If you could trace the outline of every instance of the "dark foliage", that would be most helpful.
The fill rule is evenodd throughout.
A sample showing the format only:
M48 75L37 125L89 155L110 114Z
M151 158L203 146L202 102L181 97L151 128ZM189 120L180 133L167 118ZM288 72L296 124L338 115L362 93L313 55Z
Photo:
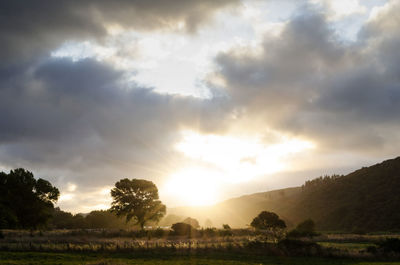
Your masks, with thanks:
M315 231L315 224L313 220L309 219L308 219L298 224L296 228L290 231L287 235L287 237L312 237L317 235L317 233Z
M31 172L24 170L26 169L18 168L20 169L11 170L9 174L0 171L0 228L28 228L32 229L44 226L51 216L54 207L53 203L57 202L59 195L59 190L51 185L48 181L41 179L36 180Z
M166 214L166 207L159 199L158 190L156 186L153 182L141 179L134 179L130 180L126 178L117 182L111 191L111 195L113 199L111 211L116 213L119 216L125 216L127 222L132 219L136 221L143 230L145 224L149 221L153 221L157 222Z
M189 224L181 222L180 222L172 225L171 229L173 230L173 235L182 236L194 236L195 232L196 234L196 229Z
M281 219L280 219L278 215L272 212L264 211L263 211L256 217L255 217L251 223L251 226L257 229L261 229L265 230L272 229L282 229L286 228L286 226L285 222Z
M129 222L128 224L124 219L119 217L114 213L108 210L101 210L93 211L86 215L80 214L76 214L74 215L68 212L63 211L56 207L53 212L52 216L47 227L55 229L123 229L132 228L133 224Z
M287 215L292 216L294 220L309 218L315 220L319 229L352 231L356 230L365 231L388 231L400 228L400 192L400 157L395 159L385 161L379 164L369 167L365 167L345 176L340 176L336 175L329 177L323 177L304 183L303 190L293 201L292 207L286 210Z
M86 223L83 216L79 215L74 215L68 212L63 211L58 208L58 207L53 210L52 216L48 225L49 228L63 229L64 228L70 229L77 228L86 228Z
M251 226L255 228L255 229L262 230L266 239L272 240L276 242L278 240L282 238L283 238L286 226L285 222L281 219L280 219L278 215L272 212L264 211L263 211L256 217L255 217L251 223Z
M222 225L223 229L228 230L232 229L231 228L228 224L224 224Z
M379 249L383 251L385 253L400 253L400 239L398 238L387 238L386 240L378 243Z

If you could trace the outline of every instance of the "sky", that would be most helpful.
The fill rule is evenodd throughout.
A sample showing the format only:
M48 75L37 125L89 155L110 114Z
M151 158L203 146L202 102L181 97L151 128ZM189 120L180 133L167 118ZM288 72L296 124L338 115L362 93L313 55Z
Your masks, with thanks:
M307 180L328 174L342 174L400 155L400 52L400 2L396 0L156 0L77 1L61 0L21 1L0 1L0 171L22 167L47 180L60 189L61 195L57 207L75 213L109 208L111 200L110 190L117 180L124 178L139 178L153 181L158 187L161 200L169 207L212 204L233 197L251 193L301 185Z

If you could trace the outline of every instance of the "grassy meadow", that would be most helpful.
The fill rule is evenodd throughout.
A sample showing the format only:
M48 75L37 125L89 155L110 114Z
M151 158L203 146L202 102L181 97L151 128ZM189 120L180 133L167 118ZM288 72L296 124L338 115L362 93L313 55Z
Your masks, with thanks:
M138 234L134 231L116 230L106 230L61 230L45 231L3 230L0 242L0 264L104 264L204 264L333 264L400 264L398 252L385 254L369 251L377 248L378 244L387 238L400 238L398 234L384 235L322 234L312 239L304 238L294 241L285 242L284 240L278 243L269 241L264 235L248 231L248 235L244 234L246 230L237 230L233 229L231 234L226 236L220 236L218 230L212 237L208 234L198 234L194 237L165 235L148 230L146 234Z

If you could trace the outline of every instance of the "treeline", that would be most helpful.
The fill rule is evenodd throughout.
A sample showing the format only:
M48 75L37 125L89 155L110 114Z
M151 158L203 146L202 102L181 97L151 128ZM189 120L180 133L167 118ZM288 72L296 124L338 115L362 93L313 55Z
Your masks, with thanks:
M54 210L51 216L45 226L45 228L52 229L140 229L140 226L134 222L134 220L127 222L125 218L116 216L116 214L109 210L96 210L86 214L72 214L69 212L63 211L58 207L54 209ZM169 227L176 223L185 223L196 229L200 228L199 222L194 218L170 215L169 215L160 222L148 222L148 226L154 228L162 226ZM210 226L205 226L205 228L211 228L211 224Z
M310 218L314 221L318 230L365 232L378 231L400 231L400 157L370 167L366 167L344 176L335 175L321 177L307 182L301 187L246 196L230 200L224 203L217 205L209 211L197 211L201 216L196 215L196 211L190 214L169 215L160 222L170 224L183 221L181 216L191 216L197 218L206 216L237 227L238 220L245 224L249 224L254 216L261 211L267 210L278 213L289 227ZM23 169L16 169L7 174L0 171L0 228L25 228L32 229L41 227L56 228L132 228L134 223L126 223L124 218L118 218L114 213L107 211L94 211L86 215L75 215L53 208L60 192L47 181L40 179L36 180L30 172ZM155 226L150 222L145 225Z
M73 214L63 211L58 208L54 208L54 204L57 200L60 194L59 190L46 180L40 179L35 179L32 173L24 169L21 168L12 170L8 173L0 172L0 229L65 229L80 229L89 228L93 229L102 228L109 228L122 229L133 228L134 224L118 217L112 212L103 210L93 211L88 214Z
M165 212L164 206L158 200L158 194L157 187L151 182L144 180L139 180L135 179L131 180L125 179L121 181L125 186L120 187L122 192L118 198L122 198L124 204L126 196L130 199L129 204L143 206L138 208L133 212L128 212L121 214L111 208L108 210L96 210L86 214L73 214L54 207L54 203L58 200L60 193L56 187L52 186L50 182L42 179L35 179L32 173L24 169L21 168L12 170L8 173L0 172L0 229L140 229L144 229L144 223L148 226L157 227L158 222ZM169 226L180 221L189 224L195 228L199 227L198 220L171 215L164 219L164 226ZM155 212L150 212L150 208L145 203L156 205L156 210L162 210L159 218L142 218L145 222L138 222L138 217L134 214L141 213L152 216ZM129 193L130 189L136 189L137 193L143 195L143 198L139 196L132 198ZM128 213L134 218L125 218ZM129 192L125 194L125 188ZM114 207L119 204L113 203Z
M325 186L328 186L334 183L335 183L336 180L344 176L342 175L337 175L336 174L329 176L330 175L321 176L317 178L312 180L306 181L304 185L302 185L302 190L310 191L315 189L319 189Z
M34 229L44 225L52 215L54 208L54 204L57 200L60 193L58 189L50 184L48 181L41 179L36 180L31 172L25 170L21 168L19 169L11 170L8 174L4 172L0 172L0 228L25 228Z
M55 208L51 217L46 224L45 227L49 229L124 229L133 228L136 226L131 222L126 223L125 219L118 217L113 213L107 210L99 210L93 211L87 214L76 214L74 215L68 212L63 211L59 208Z

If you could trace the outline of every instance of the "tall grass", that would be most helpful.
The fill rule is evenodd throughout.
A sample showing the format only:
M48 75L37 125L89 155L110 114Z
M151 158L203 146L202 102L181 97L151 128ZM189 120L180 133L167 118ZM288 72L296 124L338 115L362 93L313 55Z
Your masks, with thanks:
M263 234L247 230L231 230L229 234L224 234L217 230L199 232L191 237L183 236L174 236L167 230L136 231L132 230L103 230L69 230L37 231L33 232L4 230L0 239L0 250L7 251L26 251L49 252L116 253L120 252L137 253L208 253L217 252L256 253L281 256L294 255L330 256L373 257L379 252L366 251L380 242L384 237L372 236L326 235L318 237L315 241L308 239L282 241L278 244L269 242ZM321 242L321 244L314 243Z

